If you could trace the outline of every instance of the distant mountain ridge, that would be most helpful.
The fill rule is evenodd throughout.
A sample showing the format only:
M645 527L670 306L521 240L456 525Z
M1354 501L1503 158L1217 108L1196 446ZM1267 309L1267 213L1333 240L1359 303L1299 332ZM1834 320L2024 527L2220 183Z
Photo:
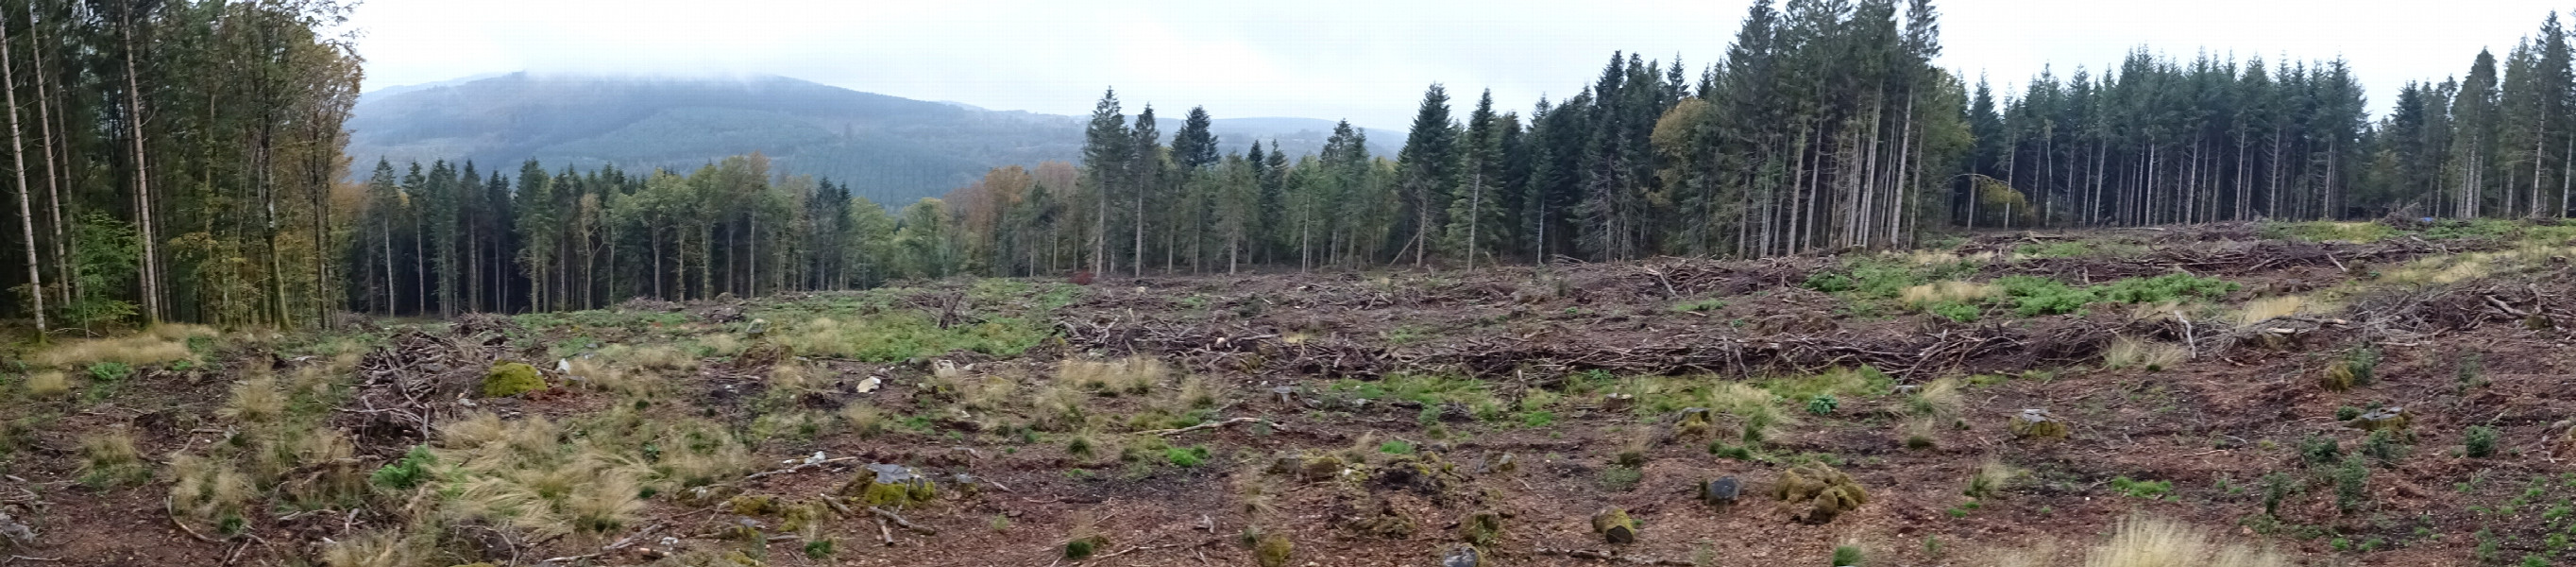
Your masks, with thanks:
M775 171L822 176L851 185L855 193L891 205L940 194L973 181L993 166L1079 160L1085 117L981 109L967 103L922 101L857 91L779 76L721 79L552 76L515 73L382 89L363 95L348 125L354 131L349 150L361 175L379 158L395 161L473 160L485 171L514 171L525 159L538 159L550 170L611 164L633 171L692 169L726 156L758 152L771 157ZM1336 122L1304 118L1217 119L1214 128L1226 153L1240 152L1253 141L1276 142L1294 156L1318 151ZM1158 128L1167 137L1178 130L1184 109L1158 108ZM1372 151L1386 155L1392 140L1370 130Z

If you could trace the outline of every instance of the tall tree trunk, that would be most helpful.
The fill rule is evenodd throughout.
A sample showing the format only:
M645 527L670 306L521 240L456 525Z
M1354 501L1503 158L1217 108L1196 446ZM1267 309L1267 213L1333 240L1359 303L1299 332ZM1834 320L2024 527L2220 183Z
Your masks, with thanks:
M45 342L48 331L46 315L45 292L36 236L36 220L31 203L32 188L27 181L25 171L24 146L15 94L16 85L8 51L8 38L5 18L0 18L0 91L5 91L12 145L12 154L16 166L14 170L19 196L18 202L21 214L30 292L33 303L33 314L39 343Z
M153 202L149 185L150 171L142 124L146 113L141 99L137 66L134 55L132 4L125 4L120 15L122 23L119 28L127 86L128 109L127 124L132 145L134 165L135 203L137 214L137 231L141 241L141 257L139 278L146 324L156 324L161 321L164 311L159 283L160 279L156 239L152 210Z

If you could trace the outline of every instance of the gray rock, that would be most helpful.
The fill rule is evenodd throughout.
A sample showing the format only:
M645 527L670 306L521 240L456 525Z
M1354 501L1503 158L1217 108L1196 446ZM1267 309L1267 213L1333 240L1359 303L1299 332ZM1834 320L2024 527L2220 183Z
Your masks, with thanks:
M1721 507L1731 506L1737 501L1741 492L1741 483L1737 478L1730 476L1702 483L1701 492L1701 499L1709 504Z
M1476 548L1470 545L1461 544L1448 553L1442 561L1442 567L1478 567L1480 563L1480 555Z

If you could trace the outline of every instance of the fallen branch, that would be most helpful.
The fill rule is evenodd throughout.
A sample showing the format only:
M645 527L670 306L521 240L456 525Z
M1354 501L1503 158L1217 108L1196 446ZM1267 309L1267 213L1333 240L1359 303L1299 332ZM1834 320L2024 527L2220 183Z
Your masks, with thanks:
M1142 546L1133 547L1115 552L1098 556L1094 559L1103 559L1138 551L1149 550L1172 548L1181 546L1182 544L1175 543L1169 544Z
M754 473L746 476L736 482L748 481L773 476L797 472L826 465L852 461L858 457L841 457L810 463L806 463L786 468Z
M886 521L881 518L877 522L880 529L880 535L884 545L890 547L894 546L895 542L891 535L891 531L888 527Z
M602 553L594 553L590 554L550 558L539 561L538 563L557 563L577 561L599 557Z
M1697 565L1688 561L1659 559L1619 555L1615 552L1572 549L1556 549L1541 547L1532 550L1535 554L1564 556L1602 561L1618 561L1635 564L1686 567Z
M1282 424L1254 417L1239 417L1219 422L1210 422L1182 428L1146 431L1145 433L1163 436L1171 436L1195 431L1218 428L1231 425L1250 423L1264 423L1277 430L1288 431Z
M220 543L220 541L200 534L187 526L176 516L173 501L170 496L165 496L165 512L172 524L199 541L207 543Z
M923 535L936 535L936 530L931 528L915 524L895 513L878 507L871 506L867 508L870 513L880 518L891 522L910 531L914 531Z
M623 549L641 541L641 539L665 527L667 524L657 523L645 528L602 549L606 551L614 551Z

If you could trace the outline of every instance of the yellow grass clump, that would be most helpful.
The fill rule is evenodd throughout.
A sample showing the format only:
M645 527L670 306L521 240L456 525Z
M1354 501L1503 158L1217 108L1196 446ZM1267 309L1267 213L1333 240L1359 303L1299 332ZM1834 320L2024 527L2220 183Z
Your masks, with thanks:
M1909 287L1902 292L1901 300L1907 306L1916 308L1939 303L1963 303L1983 300L1992 296L1999 290L1995 286L1967 281L1950 280Z
M193 455L179 455L170 462L168 474L172 483L169 493L170 502L174 512L207 525L217 526L220 532L228 519L236 521L256 493L251 481L235 467Z
M2294 295L2264 298L2248 301L2236 314L2235 324L2240 328L2249 327L2275 318L2296 315L2306 304L2306 298Z
M369 534L340 540L325 547L322 557L323 564L329 567L410 567L424 563L430 554L425 545L412 541L395 532L388 531Z
M1944 377L1922 385L1907 398L1908 411L1919 417L1937 419L1949 419L1956 418L1964 408L1963 381L1955 377Z
M263 424L272 422L283 416L286 405L286 396L279 391L275 379L270 377L256 377L232 384L230 401L222 408L218 410L218 414L248 424Z
M58 396L69 391L70 387L66 375L58 371L40 371L28 375L21 386L28 395L39 397L49 397Z
M209 328L190 325L160 325L144 332L118 337L67 341L37 353L31 359L41 365L66 369L82 368L99 362L115 362L137 367L171 362L192 357L186 341L195 337L212 337L218 335Z
M2257 546L2225 541L2207 531L2175 521L2150 518L2133 518L2122 523L2110 540L2094 548L2086 555L2085 567L2283 567L2289 564L2288 560L2275 551Z
M2127 337L2119 337L2103 353L2104 367L2112 369L2142 368L2153 372L2172 367L2186 360L2190 353L2182 346L2169 343L2139 340Z
M1147 393L1166 378L1171 371L1162 361L1149 357L1129 357L1111 361L1081 360L1066 360L1059 366L1057 378L1059 382L1105 395L1139 395Z

